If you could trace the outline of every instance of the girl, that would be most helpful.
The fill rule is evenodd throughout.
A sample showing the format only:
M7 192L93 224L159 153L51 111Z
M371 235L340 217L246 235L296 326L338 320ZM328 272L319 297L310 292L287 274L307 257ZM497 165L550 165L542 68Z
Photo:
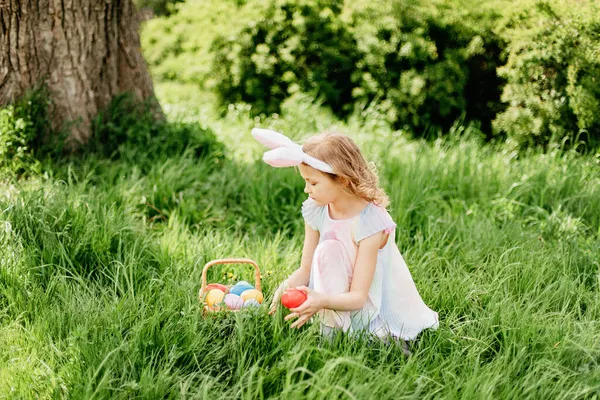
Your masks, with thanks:
M378 186L378 178L371 164L367 163L356 144L347 136L335 133L327 133L311 137L302 147L279 133L262 129L253 129L252 134L257 140L272 149L264 154L263 159L274 167L298 166L301 175L306 182L304 190L309 196L302 206L302 213L305 223L305 237L300 267L275 291L270 313L275 311L281 295L287 288L296 288L307 293L307 300L288 315L285 320L297 319L290 326L300 328L315 314L319 315L322 333L330 333L337 328L350 333L366 330L384 340L391 337L412 340L425 328L438 328L438 315L424 304L395 242L395 224L385 208L388 204L388 197Z

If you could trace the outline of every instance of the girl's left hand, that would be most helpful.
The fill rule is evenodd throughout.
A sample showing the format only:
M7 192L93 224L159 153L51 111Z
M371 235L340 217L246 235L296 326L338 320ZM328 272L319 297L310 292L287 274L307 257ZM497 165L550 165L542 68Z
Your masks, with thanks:
M305 286L300 286L295 288L302 291L307 294L307 300L298 307L296 308L290 309L291 313L285 317L286 321L296 318L298 318L295 322L291 324L290 328L299 328L305 324L311 317L319 311L324 308L326 296L325 294L317 292Z

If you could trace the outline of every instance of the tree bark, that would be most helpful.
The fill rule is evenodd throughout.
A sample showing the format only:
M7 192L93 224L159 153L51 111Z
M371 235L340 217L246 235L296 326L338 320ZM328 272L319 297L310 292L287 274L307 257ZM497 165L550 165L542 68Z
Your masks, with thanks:
M87 142L91 132L91 122L97 113L107 106L113 97L122 92L132 92L141 100L154 96L153 85L140 50L139 23L137 12L132 0L0 0L0 105L11 103L41 83L45 83L51 94L52 106L52 130L70 129L69 142L71 146ZM157 114L163 115L157 104Z

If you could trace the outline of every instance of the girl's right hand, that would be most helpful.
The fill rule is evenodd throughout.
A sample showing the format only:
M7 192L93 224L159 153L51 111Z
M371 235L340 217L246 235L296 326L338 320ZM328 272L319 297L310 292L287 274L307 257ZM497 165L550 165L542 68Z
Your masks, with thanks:
M287 280L285 280L277 289L274 294L273 297L270 307L269 311L269 315L273 315L277 310L277 308L280 302L280 299L283 293L288 287Z

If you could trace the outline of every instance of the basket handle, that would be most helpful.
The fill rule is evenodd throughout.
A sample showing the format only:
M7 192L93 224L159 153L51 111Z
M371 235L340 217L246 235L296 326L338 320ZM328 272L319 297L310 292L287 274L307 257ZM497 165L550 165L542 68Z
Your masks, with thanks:
M204 295L204 291L207 285L207 272L209 268L215 265L222 264L250 264L254 266L255 289L261 291L261 285L260 270L257 263L251 259L243 258L228 258L224 259L219 259L213 260L207 263L204 267L202 271L202 276L201 287L199 293L199 299L202 300L202 296Z

